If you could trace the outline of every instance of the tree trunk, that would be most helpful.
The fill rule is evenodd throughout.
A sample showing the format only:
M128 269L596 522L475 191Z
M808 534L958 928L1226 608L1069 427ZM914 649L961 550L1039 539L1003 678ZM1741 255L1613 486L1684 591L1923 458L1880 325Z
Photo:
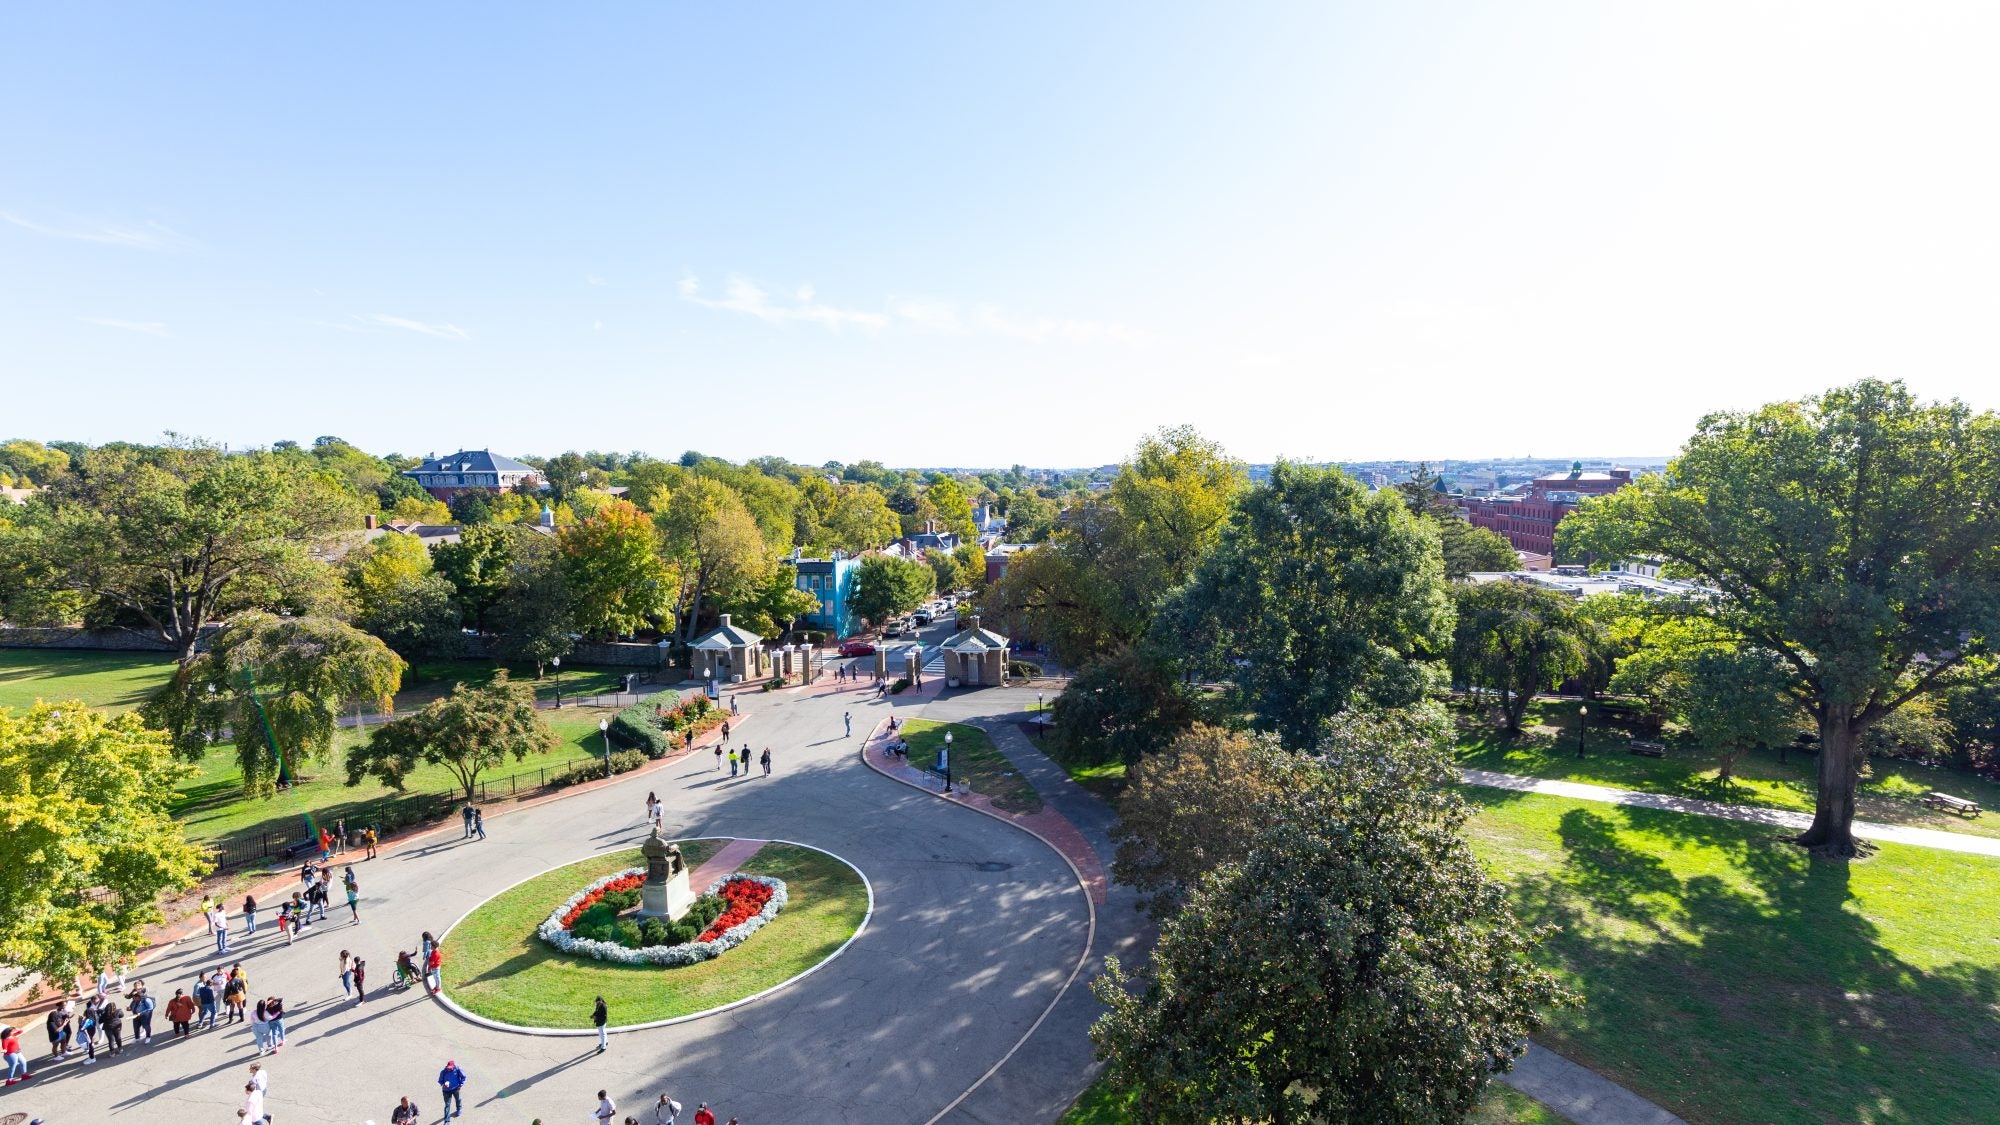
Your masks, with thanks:
M1860 728L1852 708L1827 705L1820 718L1821 745L1818 759L1815 815L1811 827L1792 841L1820 855L1837 858L1851 857L1857 854L1852 828L1859 763L1856 757Z

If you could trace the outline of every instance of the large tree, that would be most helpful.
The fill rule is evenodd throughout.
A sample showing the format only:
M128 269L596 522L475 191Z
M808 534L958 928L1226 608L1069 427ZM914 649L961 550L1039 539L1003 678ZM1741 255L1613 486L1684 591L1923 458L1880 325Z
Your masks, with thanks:
M1288 746L1310 746L1325 721L1357 701L1394 707L1416 702L1442 682L1436 660L1448 651L1454 614L1435 532L1391 493L1372 493L1342 472L1282 461L1273 466L1269 481L1242 493L1219 544L1160 615L1159 640L1177 650L1190 668L1239 681L1259 729L1279 731Z
M1052 705L1052 737L1057 755L1065 762L1098 764L1111 762L1136 763L1146 756L1158 752L1196 720L1197 710L1193 695L1180 684L1169 661L1143 645L1092 662L1078 671Z
M1203 831L1212 868L1162 928L1142 995L1134 995L1115 961L1093 987L1109 1010L1091 1030L1111 1082L1134 1093L1140 1121L1423 1123L1463 1119L1494 1074L1520 1053L1548 1007L1570 998L1528 955L1541 935L1513 915L1504 886L1488 875L1463 836L1469 807L1453 790L1450 722L1432 705L1412 713L1350 713L1331 723L1326 739L1267 760L1269 783L1254 820L1234 841L1191 824L1165 827L1164 848L1181 846L1177 837Z
M495 655L505 660L533 662L539 679L549 661L566 655L575 647L575 595L569 583L562 554L554 542L533 532L525 533L511 547L499 595L489 615L489 622L496 632Z
M896 539L902 531L896 513L890 510L881 491L870 485L847 485L842 488L821 522L822 549L840 549L851 555L882 547Z
M1828 856L1854 855L1852 825L1863 735L1906 703L1941 689L1981 662L2000 626L2000 417L1955 402L1920 403L1903 384L1868 380L1799 401L1706 416L1666 472L1586 503L1559 527L1563 545L1606 560L1648 556L1717 590L1688 608L1711 618L1725 633L1775 653L1790 670L1792 692L1817 722L1821 736L1814 821L1795 841Z
M556 749L562 742L537 713L532 684L511 682L505 669L499 669L485 685L458 684L446 698L433 701L415 714L375 728L367 742L350 748L346 757L347 784L353 787L369 776L401 792L411 771L423 763L447 768L471 801L480 775L488 769Z
M186 840L182 825L169 814L167 804L190 767L176 760L166 733L146 727L136 714L109 716L73 701L38 704L22 713L0 707L0 967L0 976L18 977L32 971L58 987L84 970L112 966L146 948L145 925L160 922L159 895L192 886L208 866L201 849Z
M392 533L384 535L349 554L343 563L356 608L355 623L406 656L451 655L458 650L461 614L453 584L434 572L431 555L422 542L413 536Z
M585 633L610 641L649 625L665 616L670 606L672 578L658 551L654 522L631 503L613 499L595 515L558 533L558 544L564 559L565 574L574 596L572 607L577 626Z
M1499 702L1507 732L1518 735L1533 697L1586 667L1588 625L1578 617L1574 599L1562 592L1526 582L1498 581L1456 588L1456 619L1451 661L1454 673L1467 684L1490 690Z
M311 460L263 453L228 455L208 445L175 445L157 448L107 447L88 452L76 470L58 477L8 533L9 555L27 565L31 582L80 597L86 617L132 621L171 645L181 664L190 663L206 626L246 609L319 609L339 589L336 577L314 554L360 522L360 502L335 478L320 472Z
M879 625L922 604L935 588L935 576L928 564L917 560L878 555L863 559L857 569L851 604L856 615L874 625Z
M202 655L146 705L147 718L171 733L184 756L198 759L207 749L208 735L226 725L232 733L246 794L269 796L280 778L293 778L301 765L327 757L342 713L351 706L367 703L387 713L408 665L378 639L337 620L313 617L286 618L264 613L244 613L233 619Z
M683 649L692 642L708 600L726 592L737 593L751 588L767 576L771 565L761 531L738 494L719 480L698 476L672 494L655 520L666 557L673 567L674 595L671 604L677 642Z
M1111 835L1117 845L1113 871L1118 882L1151 894L1144 907L1158 919L1168 917L1212 870L1242 860L1247 845L1265 821L1265 806L1276 797L1289 755L1270 738L1199 723L1153 745L1130 768Z

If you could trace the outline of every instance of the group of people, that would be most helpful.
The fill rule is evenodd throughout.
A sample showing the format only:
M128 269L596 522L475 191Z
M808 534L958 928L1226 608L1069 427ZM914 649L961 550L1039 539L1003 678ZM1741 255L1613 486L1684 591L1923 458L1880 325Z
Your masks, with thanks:
M684 1106L666 1093L661 1093L657 1102L650 1106L651 1112L643 1125L676 1125ZM593 1115L599 1125L642 1125L641 1119L637 1116L627 1115L619 1123L616 1104L606 1090L599 1090L598 1103ZM717 1125L717 1117L707 1102L701 1102L692 1117L693 1125ZM726 1125L739 1125L738 1120L732 1116ZM537 1118L533 1125L542 1125Z
M484 821L483 810L468 802L460 809L464 829L462 838L474 838L482 840L486 838L483 822Z
M716 771L720 772L726 754L730 777L737 777L740 770L745 777L750 775L753 761L752 750L747 743L739 749L727 747L726 740L715 747ZM772 752L767 746L755 760L762 768L763 775L769 777L772 771Z

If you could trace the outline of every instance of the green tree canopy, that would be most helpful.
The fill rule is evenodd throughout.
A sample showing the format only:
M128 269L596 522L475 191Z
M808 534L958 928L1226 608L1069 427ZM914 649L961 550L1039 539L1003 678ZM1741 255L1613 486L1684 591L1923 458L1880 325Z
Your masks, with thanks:
M133 621L171 645L183 665L193 660L197 640L209 624L246 609L319 609L339 593L332 570L313 556L341 532L360 526L360 503L337 479L321 473L310 459L262 453L226 455L211 446L179 445L155 448L105 447L87 453L76 470L57 478L8 532L7 555L25 566L25 581L78 596L87 616Z
M538 679L549 661L567 655L574 648L576 624L573 608L575 600L561 551L553 541L532 532L522 534L510 550L500 595L489 615L489 622L497 632L495 654L506 660L533 662Z
M677 625L676 636L683 649L691 642L708 600L728 592L738 593L754 587L769 575L770 562L763 536L739 495L723 482L699 476L671 495L655 522L674 577L672 612Z
M856 571L856 586L851 603L856 616L877 625L917 608L934 590L935 575L929 566L921 561L891 556L876 555L863 558Z
M1162 749L1196 720L1197 708L1168 665L1158 654L1142 648L1128 649L1093 662L1080 669L1052 705L1052 736L1057 754L1065 761L1088 763L1124 762L1131 765Z
M852 555L882 547L895 540L901 534L901 525L895 513L890 510L882 493L874 487L865 485L848 485L843 487L822 521L822 533L825 539L820 549L841 549Z
M1197 724L1147 747L1147 753L1133 760L1111 834L1117 845L1113 873L1118 882L1150 894L1145 907L1157 918L1169 917L1210 872L1243 859L1249 842L1266 822L1265 805L1276 797L1289 754L1268 737L1204 724Z
M39 704L23 712L0 708L0 962L17 980L31 971L52 982L73 981L80 972L124 962L146 947L145 925L162 921L160 895L193 886L208 865L202 850L189 842L166 806L189 767L175 759L167 734L147 727L136 714L109 716L71 701Z
M291 777L302 764L325 759L331 748L339 715L350 705L366 702L388 713L407 665L378 639L337 620L311 617L284 618L264 613L243 613L231 621L203 654L146 706L147 718L172 733L182 754L196 760L207 751L208 734L226 723L233 735L246 793L269 797L280 777Z
M1576 614L1575 599L1561 592L1529 583L1502 580L1455 588L1457 606L1451 662L1455 675L1463 682L1492 692L1503 714L1507 732L1518 734L1532 697L1584 669L1587 658L1589 625Z
M422 763L448 768L470 801L481 773L489 769L558 748L560 740L537 713L532 684L512 682L503 667L486 684L458 684L447 697L432 702L417 713L375 728L367 742L348 749L345 764L348 785L354 786L369 776L401 792L411 771Z
M1435 533L1392 493L1372 493L1342 472L1280 461L1267 483L1244 491L1216 549L1162 611L1158 637L1193 669L1237 679L1261 729L1278 731L1289 746L1312 746L1324 722L1356 701L1394 707L1414 703L1443 682L1435 660L1448 652L1454 614Z
M414 536L390 533L358 548L342 561L356 607L355 623L406 656L450 655L458 650L461 612L457 604L455 586L434 572L430 551Z
M1862 735L1909 701L1941 689L1980 661L2000 627L2000 417L1955 402L1921 403L1901 384L1867 380L1804 400L1707 416L1663 475L1644 477L1608 496L1589 500L1559 527L1562 545L1606 560L1650 556L1718 591L1690 608L1711 618L1726 634L1777 654L1789 670L1793 694L1816 719L1821 737L1814 822L1796 841L1830 856L1855 854L1852 826Z
M559 532L557 539L571 593L574 619L581 630L602 640L613 640L663 619L671 606L672 578L658 552L655 527L651 519L628 502L613 499L594 516Z
M1142 995L1134 995L1115 960L1093 987L1109 1010L1091 1030L1111 1082L1135 1093L1140 1121L1424 1123L1462 1119L1498 1068L1509 1065L1550 1008L1571 998L1528 957L1540 934L1513 915L1504 887L1487 874L1463 837L1469 809L1453 788L1451 723L1434 704L1413 713L1350 712L1333 721L1314 758L1295 754L1269 764L1275 783L1235 858L1221 844L1212 870L1162 928Z

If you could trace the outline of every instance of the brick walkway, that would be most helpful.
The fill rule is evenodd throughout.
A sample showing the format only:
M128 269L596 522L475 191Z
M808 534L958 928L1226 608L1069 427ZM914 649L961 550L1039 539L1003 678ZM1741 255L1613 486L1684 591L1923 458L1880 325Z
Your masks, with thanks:
M736 839L727 844L707 861L690 873L689 886L698 896L717 880L738 870L742 864L761 850L767 841L760 839Z
M864 742L861 752L864 762L875 771L916 788L1026 829L1062 854L1076 869L1093 903L1103 906L1107 895L1106 878L1097 854L1079 830L1049 804L1033 814L1020 814L998 808L989 797L978 793L944 793L935 778L902 758L884 754L883 749L888 743L887 720L883 720Z

